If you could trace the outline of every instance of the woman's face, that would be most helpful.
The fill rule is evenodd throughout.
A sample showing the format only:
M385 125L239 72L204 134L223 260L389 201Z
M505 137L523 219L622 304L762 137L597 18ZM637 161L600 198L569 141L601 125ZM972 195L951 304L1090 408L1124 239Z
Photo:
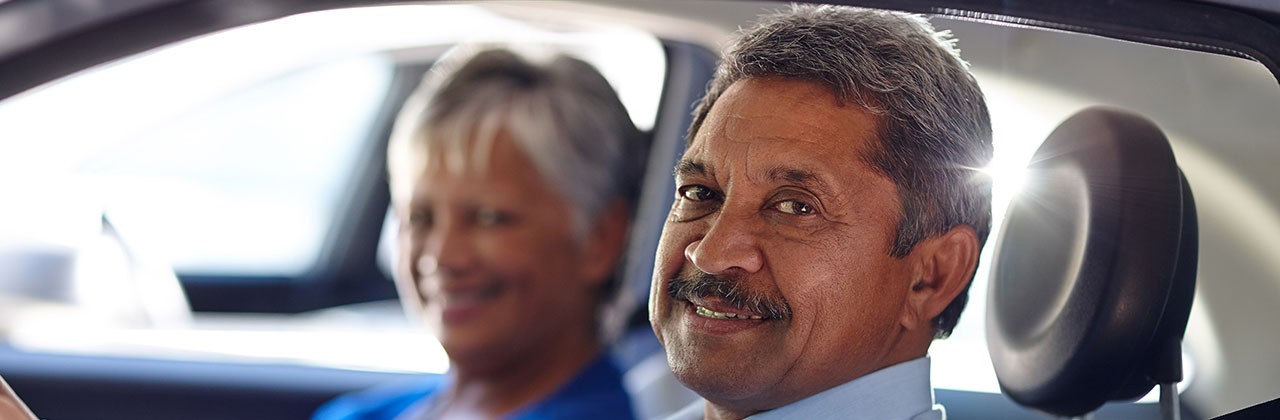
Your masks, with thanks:
M574 331L592 334L600 285L607 277L586 268L584 246L573 233L573 208L553 186L546 183L531 161L504 133L495 139L487 166L460 171L448 171L435 161L408 183L413 192L395 206L401 221L398 282L403 296L421 309L426 323L434 329L455 366L476 370L490 369L533 355Z

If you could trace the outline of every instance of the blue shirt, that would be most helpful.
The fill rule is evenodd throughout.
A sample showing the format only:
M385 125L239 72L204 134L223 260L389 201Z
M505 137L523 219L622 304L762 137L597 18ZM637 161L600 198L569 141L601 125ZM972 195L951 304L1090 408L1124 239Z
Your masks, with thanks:
M545 399L518 410L505 418L515 420L558 419L620 419L629 420L634 418L629 398L623 386L621 373L609 357L601 355L561 388ZM313 416L312 420L393 420L400 416L429 411L435 404L434 395L447 387L451 379L446 375L431 375L407 384L390 385L341 396L320 407Z
M752 420L799 419L811 420L838 419L915 420L945 420L945 413L942 406L934 404L934 397L930 382L930 363L927 356L884 368L784 406L747 417ZM691 420L704 418L704 401L699 401L670 416L667 420Z

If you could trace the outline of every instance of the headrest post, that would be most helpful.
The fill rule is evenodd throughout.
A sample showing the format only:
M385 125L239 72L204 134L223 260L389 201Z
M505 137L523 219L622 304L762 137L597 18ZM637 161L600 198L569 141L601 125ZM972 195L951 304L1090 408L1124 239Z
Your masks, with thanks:
M1176 382L1166 383L1163 382L1159 384L1160 394L1160 401L1162 418L1166 420L1180 420L1179 397L1176 386Z

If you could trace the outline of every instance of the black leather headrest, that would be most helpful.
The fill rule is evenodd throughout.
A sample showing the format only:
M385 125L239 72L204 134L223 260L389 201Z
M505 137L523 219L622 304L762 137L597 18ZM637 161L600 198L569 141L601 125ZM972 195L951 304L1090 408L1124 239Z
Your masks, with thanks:
M1138 115L1113 108L1096 107L1083 110L1062 123L1039 148L1029 166L1026 185L1010 205L1001 230L992 267L987 316L987 336L990 353L1002 390L1017 403L1054 414L1074 417L1094 410L1107 401L1138 399L1156 384L1181 380L1181 343L1194 291L1198 240L1194 202L1165 136L1152 122Z

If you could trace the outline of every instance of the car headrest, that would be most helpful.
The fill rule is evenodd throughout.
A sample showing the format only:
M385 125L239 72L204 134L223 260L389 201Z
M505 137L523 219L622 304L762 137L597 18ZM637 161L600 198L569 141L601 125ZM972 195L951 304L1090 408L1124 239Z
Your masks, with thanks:
M1060 125L1038 149L1029 166L1026 184L1009 206L996 246L990 279L986 334L991 357L1002 391L1023 406L1062 416L1078 416L1094 410L1107 401L1139 399L1156 384L1181 381L1181 340L1190 311L1196 273L1198 237L1194 201L1166 137L1151 121L1130 112L1097 106L1076 113Z

